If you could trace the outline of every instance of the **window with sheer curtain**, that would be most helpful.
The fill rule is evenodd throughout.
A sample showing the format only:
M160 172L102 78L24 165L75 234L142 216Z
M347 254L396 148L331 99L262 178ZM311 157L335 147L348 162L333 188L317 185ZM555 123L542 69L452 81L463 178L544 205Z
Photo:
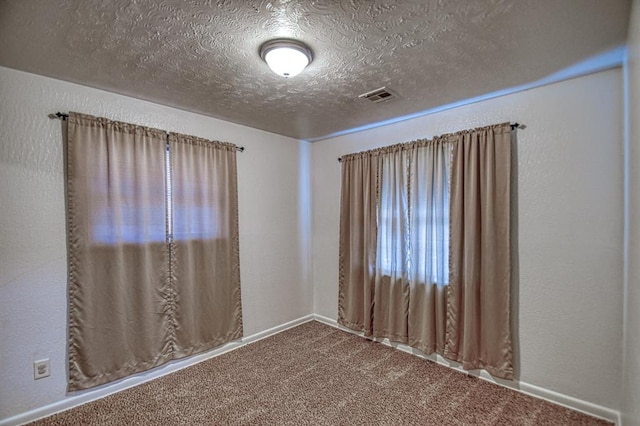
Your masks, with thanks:
M69 390L85 389L115 380L191 354L207 350L242 336L238 240L238 223L235 145L207 140L70 112L67 135L67 190L69 258Z
M368 335L407 344L427 354L435 352L461 363L465 369L484 368L498 377L513 378L510 314L510 270L511 248L510 237L511 127L508 122L484 127L343 156L340 219L338 323Z
M443 144L437 147L432 144L392 153L380 157L381 167L379 190L379 202L377 211L378 273L391 276L406 276L425 284L447 285L449 278L449 166L451 158L451 146Z

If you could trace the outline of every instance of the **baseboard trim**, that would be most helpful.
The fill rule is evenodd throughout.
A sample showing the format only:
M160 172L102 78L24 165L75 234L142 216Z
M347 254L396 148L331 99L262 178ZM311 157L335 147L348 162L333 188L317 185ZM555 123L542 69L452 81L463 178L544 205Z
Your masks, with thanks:
M81 394L68 397L62 400L11 417L0 421L0 426L12 426L25 424L84 404L133 387L199 363L287 330L303 323L315 320L346 332L366 338L363 334L338 324L337 321L317 314L310 314L299 318L229 343L219 348L184 359L175 361L148 372L141 373ZM538 398L606 420L613 422L617 425L621 424L620 413L614 410L535 385L520 381L511 381L494 378L484 371L473 370L468 372L455 363L438 356L426 355L406 345L391 342L387 339L372 339L391 347L440 364L447 367L529 395Z
M552 403L585 413L598 418L613 422L617 425L621 425L620 412L561 393L522 381L514 381L499 379L493 377L483 370L464 370L459 364L446 359L438 355L426 355L419 351L406 345L392 342L387 339L374 339L364 336L364 333L352 330L337 323L337 321L321 315L315 314L313 316L314 320L361 337L376 341L399 350L406 352L424 359L430 360L447 367L520 392L538 398L543 399Z
M62 400L1 420L0 426L10 426L21 425L71 409L87 403L130 388L191 366L237 349L281 332L306 322L314 320L313 313L299 318L226 344L221 347L183 359L174 361L149 371L145 372L84 392L80 395L69 396Z
M263 339L279 333L286 330L307 322L314 320L314 314L310 314L277 326L271 328L264 331L253 334L242 339L243 344L249 344Z

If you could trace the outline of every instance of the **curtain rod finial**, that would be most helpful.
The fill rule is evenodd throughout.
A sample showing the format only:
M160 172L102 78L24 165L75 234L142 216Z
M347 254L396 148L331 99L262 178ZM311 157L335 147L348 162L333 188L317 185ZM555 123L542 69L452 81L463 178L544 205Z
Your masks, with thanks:
M64 121L68 118L68 114L66 114L59 112L55 112L57 113L52 113L47 116L51 119L60 119Z

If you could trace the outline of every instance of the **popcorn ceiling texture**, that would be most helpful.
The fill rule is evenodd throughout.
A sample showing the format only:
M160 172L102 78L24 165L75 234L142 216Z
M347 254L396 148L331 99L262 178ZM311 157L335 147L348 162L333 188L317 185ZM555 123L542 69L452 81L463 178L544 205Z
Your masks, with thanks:
M207 424L230 425L421 425L465 426L476 425L527 425L602 426L612 424L466 375L437 364L316 322L310 322L191 367L85 405L33 423L34 426L91 424L96 425L184 425Z
M302 1L280 0L137 0L64 0L5 0L0 3L0 65L113 91L297 138L313 138L362 125L411 113L530 82L625 43L629 6L628 0L456 0L378 0ZM300 76L287 80L273 74L258 56L259 45L275 37L296 38L309 44L316 58ZM396 91L401 98L388 103L372 105L356 96L385 85Z

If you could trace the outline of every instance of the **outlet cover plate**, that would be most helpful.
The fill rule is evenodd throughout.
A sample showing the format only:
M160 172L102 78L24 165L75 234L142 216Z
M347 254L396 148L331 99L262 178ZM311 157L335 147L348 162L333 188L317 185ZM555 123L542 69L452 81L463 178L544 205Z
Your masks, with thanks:
M44 378L50 376L50 361L47 357L47 359L38 360L33 362L34 372L34 380Z

